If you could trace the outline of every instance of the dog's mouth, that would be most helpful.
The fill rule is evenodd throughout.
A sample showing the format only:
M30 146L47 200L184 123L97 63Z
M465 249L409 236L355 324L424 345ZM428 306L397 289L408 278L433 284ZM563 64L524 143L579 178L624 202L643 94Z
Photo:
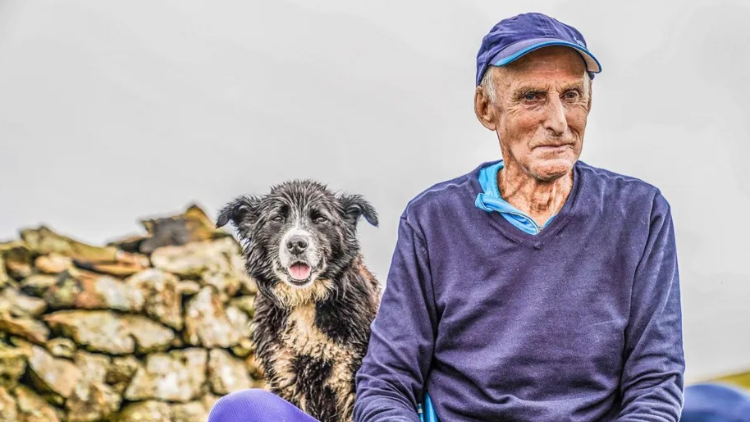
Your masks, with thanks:
M312 267L308 264L304 262L296 262L287 268L287 272L289 275L289 282L296 285L303 285L307 283L310 279L312 271Z

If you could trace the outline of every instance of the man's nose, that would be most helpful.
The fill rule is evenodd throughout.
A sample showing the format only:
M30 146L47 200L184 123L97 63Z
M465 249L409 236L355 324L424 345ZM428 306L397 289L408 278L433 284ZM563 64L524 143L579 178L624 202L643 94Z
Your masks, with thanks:
M558 97L553 96L547 105L547 118L545 122L545 128L551 131L556 136L561 136L567 131L567 121L565 113L565 107L562 101Z
M308 246L308 242L306 238L300 235L294 235L289 238L286 245L288 250L293 254L299 254L305 251Z

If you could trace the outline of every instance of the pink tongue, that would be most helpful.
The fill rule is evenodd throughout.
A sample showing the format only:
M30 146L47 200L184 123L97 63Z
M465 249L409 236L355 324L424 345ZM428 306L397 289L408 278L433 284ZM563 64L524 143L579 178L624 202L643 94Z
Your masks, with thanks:
M299 263L291 266L290 268L290 272L293 278L299 280L304 280L308 278L311 272L311 267L308 265Z

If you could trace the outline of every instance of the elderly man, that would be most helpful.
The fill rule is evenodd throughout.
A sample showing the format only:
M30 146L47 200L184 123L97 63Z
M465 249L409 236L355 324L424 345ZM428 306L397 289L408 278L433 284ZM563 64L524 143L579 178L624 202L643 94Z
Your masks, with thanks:
M682 405L684 361L682 344L680 294L671 208L658 189L642 181L585 164L578 160L592 101L592 79L601 69L578 30L537 12L500 21L483 40L478 59L474 112L483 126L497 134L503 160L483 164L469 174L432 186L409 203L400 220L399 235L381 306L373 326L368 353L357 376L356 422L420 421L415 410L427 391L442 421L678 421Z

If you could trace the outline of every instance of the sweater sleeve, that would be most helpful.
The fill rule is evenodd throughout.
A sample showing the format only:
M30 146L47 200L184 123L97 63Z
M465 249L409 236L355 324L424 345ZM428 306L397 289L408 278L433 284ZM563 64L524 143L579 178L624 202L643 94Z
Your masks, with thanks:
M417 403L421 400L424 384L433 354L436 320L433 304L434 300L426 251L423 240L403 216L400 221L397 243L380 306L376 317L372 324L368 351L356 376L356 400L354 408L354 422L402 421L407 422L418 422Z
M621 381L622 408L617 422L642 421L677 422L680 417L683 400L683 376L685 367L682 336L682 323L679 280L674 230L669 205L660 193L655 197L649 222L650 226L648 239L641 259L636 269L632 290L630 317L626 330L625 345L625 361Z

